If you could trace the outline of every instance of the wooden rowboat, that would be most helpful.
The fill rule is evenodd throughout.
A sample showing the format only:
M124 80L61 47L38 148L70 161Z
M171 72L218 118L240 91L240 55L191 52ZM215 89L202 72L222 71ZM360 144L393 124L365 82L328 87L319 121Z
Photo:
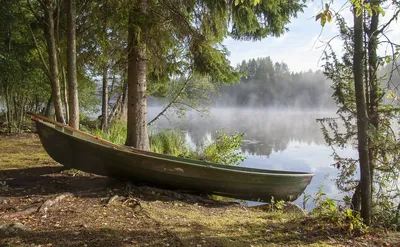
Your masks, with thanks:
M33 121L35 121L42 144L49 155L56 161L64 166L95 174L114 177L127 178L134 181L149 183L159 187L195 191L219 195L246 200L270 202L272 196L276 200L292 201L298 198L312 179L313 174L301 172L266 170L223 165L153 153L114 144L91 135L48 119L39 115L34 115Z

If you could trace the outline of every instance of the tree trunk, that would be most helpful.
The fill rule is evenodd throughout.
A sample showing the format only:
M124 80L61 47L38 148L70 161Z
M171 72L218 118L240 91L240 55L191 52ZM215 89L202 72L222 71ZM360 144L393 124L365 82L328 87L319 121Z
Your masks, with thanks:
M103 75L102 94L102 112L101 127L103 131L108 129L108 101L109 97L108 92L108 70L107 61L103 68Z
M4 88L5 97L6 111L6 119L9 124L12 120L11 112L11 108L9 100L8 86L6 85Z
M369 40L368 45L368 50L369 82L370 86L369 93L369 105L368 114L371 124L375 129L377 131L379 127L379 115L378 111L379 103L379 94L378 75L377 77L378 69L378 59L377 52L378 38L378 34L379 12L373 10L371 18L370 29L368 33ZM373 177L374 163L375 165L376 149L369 147L370 164L371 174L370 173L371 178ZM371 7L379 6L379 1L375 0L371 0Z
M75 10L75 0L66 0L67 22L67 68L68 86L69 92L68 96L69 110L69 125L74 128L79 129L79 112L78 89L77 77L76 56L76 33Z
M124 114L127 108L127 83L125 79L123 82L123 89L122 93L118 96L117 100L113 108L113 109L109 115L108 123L110 124L116 120L121 118Z
M43 6L45 15L44 28L45 35L46 37L47 47L51 77L51 82L52 98L55 111L56 119L58 122L65 123L63 114L63 110L61 100L59 80L58 78L59 74L58 68L56 48L54 33L54 29L53 8L51 1L47 6Z
M52 95L51 95L46 105L46 107L44 111L44 113L45 117L49 118L51 114L53 104L51 103L53 102Z
M66 123L69 123L69 113L68 96L68 89L66 75L64 66L61 61L60 63L61 65L62 78L63 86L63 101L65 108L66 119ZM60 58L61 60L61 56L59 56Z
M128 36L129 36L128 46L129 50L128 59L128 87L127 132L126 146L132 146L139 149L146 150L150 149L148 136L147 123L146 125L147 117L147 101L146 96L147 82L146 78L147 74L145 32L146 27L142 19L144 18L137 18L138 15L141 16L145 15L147 11L147 0L142 0L136 5L138 6L136 10L130 11ZM135 22L135 18L139 19L140 23L139 24L140 32L139 34L137 28L134 28Z
M8 91L8 87L6 83L5 90L5 99L7 111L6 115L7 117L7 121L8 133L11 133L12 123L12 111L10 103L10 99Z
M368 128L368 121L364 88L363 77L363 15L356 15L356 8L353 9L354 21L354 47L353 70L356 97L357 119L357 129L359 160L361 177L360 181L361 197L361 215L366 224L370 224L371 216L372 194L372 180L370 174L370 167L368 149L368 136L367 132Z
M57 48L56 47L58 57L59 65L61 70L62 88L62 97L63 103L65 110L65 118L67 125L69 122L69 115L68 98L66 76L65 68L61 54L62 54L60 45L59 32L60 24L59 26L60 21L61 1L57 1L56 6L57 4L56 11L55 34L56 38L56 42Z
M19 135L20 131L20 126L21 128L20 123L21 123L20 118L20 110L17 108L19 108L17 102L16 95L13 96L14 113L14 117L15 123L17 127L17 132Z

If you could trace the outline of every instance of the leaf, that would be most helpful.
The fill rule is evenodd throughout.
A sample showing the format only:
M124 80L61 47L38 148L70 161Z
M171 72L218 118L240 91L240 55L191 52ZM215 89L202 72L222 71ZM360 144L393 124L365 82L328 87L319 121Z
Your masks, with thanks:
M323 14L324 13L319 13L316 17L315 21L319 20L322 16Z
M323 17L321 19L321 25L324 26L325 26L326 22L326 17L324 14Z
M385 16L385 11L380 7L382 6L377 6L377 11L378 9L379 13L381 13L382 16Z
M325 11L328 11L329 10L329 6L327 2L325 5Z
M235 0L235 4L234 2L235 6L238 6L240 2L240 0Z
M356 15L357 17L361 15L362 13L362 8L361 7L357 7L356 10Z
M388 64L392 62L392 57L390 56L385 56L385 62Z
M333 21L332 20L331 12L329 10L327 13L327 21L329 22Z
M374 15L373 14L371 6L369 3L366 3L364 6L370 16ZM357 10L358 12L358 9Z
M397 100L397 95L392 91L394 90L389 90L388 92L387 99L392 99Z

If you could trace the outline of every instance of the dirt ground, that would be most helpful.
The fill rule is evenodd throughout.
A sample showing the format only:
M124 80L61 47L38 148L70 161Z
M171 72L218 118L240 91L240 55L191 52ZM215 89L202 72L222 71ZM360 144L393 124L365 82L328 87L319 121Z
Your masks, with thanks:
M10 136L0 135L0 246L177 246L193 246L197 247L212 246L400 246L400 235L379 230L363 236L354 236L333 230L322 223L302 214L273 212L267 212L257 209L248 208L230 202L216 201L207 197L145 186L136 185L131 182L93 175L74 170L66 170L50 158L43 149L37 136L33 134L20 136Z

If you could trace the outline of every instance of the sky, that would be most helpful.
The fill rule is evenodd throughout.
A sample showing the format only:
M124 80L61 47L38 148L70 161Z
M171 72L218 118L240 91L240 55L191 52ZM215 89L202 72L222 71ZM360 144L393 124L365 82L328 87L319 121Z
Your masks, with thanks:
M288 26L289 31L280 37L269 37L257 42L247 41L238 41L228 38L223 42L230 52L229 58L233 66L237 65L242 61L254 58L270 56L274 62L284 62L289 65L290 70L296 72L320 69L322 64L320 60L326 42L335 37L338 33L337 27L334 22L326 24L324 28L321 27L320 22L315 21L315 15L319 13L322 9L322 5L320 1L312 1L308 0L306 8L303 13L299 13L297 18L293 18ZM340 0L334 2L330 9L337 11L341 9L341 13L351 26L353 22L353 18L349 8L350 4L346 1ZM400 20L392 23L387 30L387 35L393 42L400 43ZM386 8L389 6L384 6L385 14L380 23L383 24L387 22L395 12L393 8ZM342 43L337 37L331 41L332 48L339 53L341 51ZM380 45L378 54L384 55L388 46Z

